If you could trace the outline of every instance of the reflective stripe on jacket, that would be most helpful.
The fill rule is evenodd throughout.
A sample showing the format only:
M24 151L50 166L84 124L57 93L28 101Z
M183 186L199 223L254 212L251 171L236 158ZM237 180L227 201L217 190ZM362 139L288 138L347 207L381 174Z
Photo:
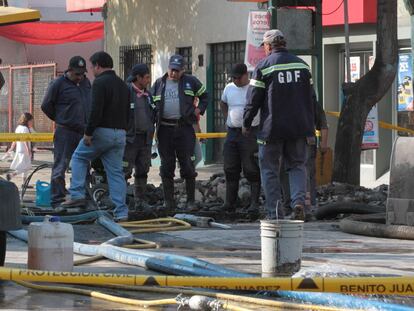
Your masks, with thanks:
M278 49L260 62L255 69L250 84L247 95L247 103L244 114L244 127L249 128L260 108L261 120L258 135L258 139L262 141L273 141L283 139L295 139L305 137L313 136L315 131L314 124L315 113L314 112L314 103L312 97L314 91L311 82L311 75L309 67L305 62L298 57L290 53L285 49Z

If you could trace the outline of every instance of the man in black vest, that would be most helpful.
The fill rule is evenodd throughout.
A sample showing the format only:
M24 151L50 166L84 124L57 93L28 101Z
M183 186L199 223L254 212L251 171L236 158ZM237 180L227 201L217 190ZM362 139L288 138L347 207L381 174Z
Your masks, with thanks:
M130 179L134 168L134 193L135 209L139 211L149 207L145 200L145 192L147 183L147 179L151 164L151 150L155 127L155 107L153 103L152 97L147 90L151 77L149 67L145 64L138 64L133 67L130 75L127 79L130 96L130 121L127 134L127 142L123 161L129 163L125 170L126 179Z

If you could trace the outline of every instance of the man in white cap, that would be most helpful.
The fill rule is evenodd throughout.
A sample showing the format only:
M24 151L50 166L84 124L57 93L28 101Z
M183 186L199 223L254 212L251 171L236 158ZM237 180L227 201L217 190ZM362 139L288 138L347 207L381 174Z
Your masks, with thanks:
M247 96L247 103L244 114L243 131L248 134L252 126L252 122L259 110L261 120L258 133L259 153L259 160L261 172L261 177L266 199L267 219L276 219L276 207L280 218L284 217L281 202L281 196L279 172L280 164L280 158L283 157L289 174L292 204L294 208L294 219L305 220L306 169L307 149L307 137L314 136L314 107L312 98L313 90L311 83L311 75L309 67L303 60L287 51L285 38L280 30L275 29L265 32L263 40L263 44L267 57L258 63L253 74Z

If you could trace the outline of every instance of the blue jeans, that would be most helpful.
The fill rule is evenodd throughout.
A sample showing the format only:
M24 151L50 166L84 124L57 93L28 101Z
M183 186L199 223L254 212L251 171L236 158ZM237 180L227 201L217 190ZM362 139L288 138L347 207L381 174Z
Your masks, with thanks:
M121 217L128 216L128 208L126 204L126 182L124 176L122 164L126 140L126 134L124 130L107 128L96 128L94 132L91 146L86 146L82 139L72 157L72 177L70 191L72 199L81 199L85 197L85 180L88 168L90 162L97 158L100 158L104 166L107 175L109 187L110 197L116 207L114 213L116 217Z
M306 138L294 140L281 140L273 143L259 144L259 161L261 172L261 178L266 200L265 207L269 218L276 218L276 207L278 207L278 214L279 218L283 218L284 214L281 201L281 189L279 172L281 156L283 157L287 171L289 175L289 179L291 194L292 206L301 205L305 206L306 182L306 173L307 145Z

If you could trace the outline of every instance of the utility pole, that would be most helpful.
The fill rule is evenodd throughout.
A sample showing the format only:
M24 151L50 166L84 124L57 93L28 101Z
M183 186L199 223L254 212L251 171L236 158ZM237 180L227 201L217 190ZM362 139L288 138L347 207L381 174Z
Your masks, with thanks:
M345 42L345 52L346 72L346 78L345 82L348 83L352 82L351 81L351 77L350 58L350 52L349 31L349 26L348 5L348 0L344 0L343 5L344 3L344 22Z
M273 29L277 29L277 0L269 0L268 3L268 7L271 14L270 28Z

